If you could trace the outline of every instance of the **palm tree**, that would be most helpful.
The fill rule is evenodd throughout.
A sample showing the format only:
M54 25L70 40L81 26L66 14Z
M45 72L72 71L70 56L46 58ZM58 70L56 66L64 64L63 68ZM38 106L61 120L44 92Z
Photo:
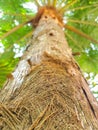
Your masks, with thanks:
M32 22L34 29L33 35L28 45L24 54L21 58L14 72L9 75L8 79L0 93L0 113L1 119L0 128L3 130L91 130L98 130L98 104L96 100L93 96L89 89L88 84L83 76L81 71L73 56L72 51L69 47L66 39L65 34L66 28L76 33L77 33L91 41L97 43L92 37L78 30L70 25L65 24L63 21L63 17L66 10L77 2L77 0L68 2L54 0L42 1L43 5L41 6L39 2L36 0L36 3L38 7L38 12L35 17L20 25L4 35L2 38L6 37L13 32L19 28L27 23ZM84 6L88 8L90 6ZM59 3L61 6L60 8Z

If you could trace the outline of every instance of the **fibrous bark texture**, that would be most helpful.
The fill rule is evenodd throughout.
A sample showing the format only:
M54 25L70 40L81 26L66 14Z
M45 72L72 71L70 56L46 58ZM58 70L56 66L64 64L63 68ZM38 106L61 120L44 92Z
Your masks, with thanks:
M91 93L89 89L88 85L72 55L71 50L68 46L64 35L63 28L59 26L56 19L54 19L49 15L44 14L40 20L38 25L28 46L16 69L12 74L12 77L8 79L0 93L0 130L98 130L98 106L97 102Z

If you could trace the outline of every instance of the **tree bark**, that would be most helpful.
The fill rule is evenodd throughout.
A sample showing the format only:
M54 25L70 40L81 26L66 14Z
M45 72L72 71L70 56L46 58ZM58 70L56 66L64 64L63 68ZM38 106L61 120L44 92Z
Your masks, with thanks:
M93 96L89 89L88 84L84 78L79 67L73 58L71 50L68 45L66 41L63 29L57 22L57 20L48 15L43 14L33 34L33 36L24 54L15 70L8 79L0 93L0 130L98 130L98 104L96 100Z

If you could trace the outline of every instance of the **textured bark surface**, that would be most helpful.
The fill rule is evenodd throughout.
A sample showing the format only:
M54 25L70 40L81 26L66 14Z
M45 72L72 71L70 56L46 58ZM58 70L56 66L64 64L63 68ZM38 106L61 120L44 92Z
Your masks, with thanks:
M7 81L3 89L1 90L0 95L0 130L98 130L98 104L93 96L90 91L88 85L86 81L83 77L81 72L72 55L71 50L68 46L63 32L63 28L59 26L57 20L52 18L48 14L47 17L44 13L33 35L33 37L26 51L20 61L20 62L13 73L11 78Z

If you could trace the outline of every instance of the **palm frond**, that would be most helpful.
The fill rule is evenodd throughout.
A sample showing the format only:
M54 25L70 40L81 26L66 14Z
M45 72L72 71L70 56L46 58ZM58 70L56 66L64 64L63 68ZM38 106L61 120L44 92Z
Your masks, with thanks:
M60 3L61 6L63 4L68 1L66 0L62 0Z
M48 6L52 5L51 4L51 0L48 0Z
M58 11L62 14L64 14L64 13L71 5L75 4L78 0L73 0L73 1L63 7L60 7L62 8Z
M56 7L57 1L58 0L54 0L52 4L55 8Z
M90 25L98 27L98 23L95 22L83 21L71 19L68 19L69 23L70 22L82 24Z
M91 11L88 12L91 13L95 13L93 12L98 11L98 5L95 9L94 7Z
M82 46L79 46L78 42L72 37L74 36L72 36L67 32L66 31L66 36L72 41L79 50L80 50L84 49L80 47Z
M4 12L4 16L5 15L17 16L29 18L32 17L27 15L28 14L23 14L19 13L21 14L10 12Z
M29 19L29 20L21 24L20 24L9 31L2 36L1 35L0 40L4 39L5 38L16 31L22 27L30 21L33 19Z
M17 41L15 42L18 43L23 40L29 37L33 34L33 31L31 31L25 35L20 39Z
M36 5L38 8L41 7L41 6L38 0L36 0L34 1Z
M65 23L65 28L70 30L71 31L72 31L81 36L91 41L92 42L96 43L97 45L98 43L98 41L97 41L90 36L81 31L76 28L72 26L70 26L66 24Z
M73 11L80 10L81 10L94 7L98 7L98 6L97 2L96 4L89 5L77 7L75 8L74 8L69 9Z

